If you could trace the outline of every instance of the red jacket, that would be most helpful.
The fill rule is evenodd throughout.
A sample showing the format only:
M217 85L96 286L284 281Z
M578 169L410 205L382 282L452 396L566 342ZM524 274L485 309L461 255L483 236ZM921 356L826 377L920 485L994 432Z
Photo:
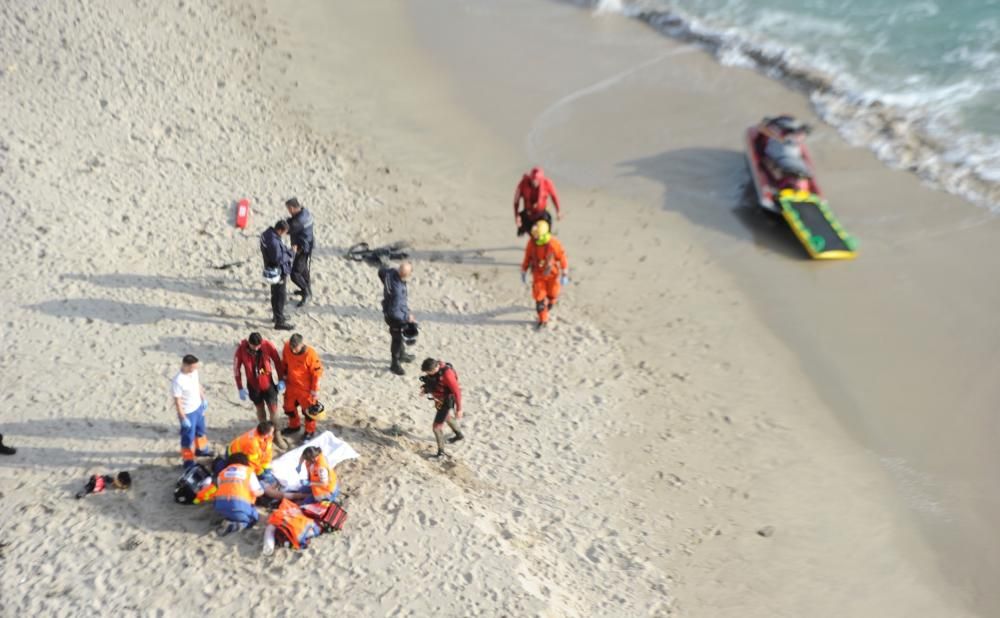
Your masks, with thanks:
M442 367L439 371L440 376L436 384L436 387L431 394L437 406L441 405L446 401L446 397L450 394L454 396L456 409L461 411L462 407L461 390L458 382L457 375L453 368L441 361Z
M520 200L524 199L525 209L531 214L539 214L546 209L549 196L551 195L557 215L560 211L559 199L553 184L543 173L540 168L534 168L523 176L516 189L514 197L514 213L517 217ZM538 180L538 187L534 187L532 183L533 178Z
M243 373L245 372L247 379L247 389L262 392L270 388L274 382L272 372L277 372L279 380L283 379L280 358L277 350L271 342L263 340L257 355L249 349L249 343L244 339L239 345L234 355L233 369L235 381L238 389L243 389Z

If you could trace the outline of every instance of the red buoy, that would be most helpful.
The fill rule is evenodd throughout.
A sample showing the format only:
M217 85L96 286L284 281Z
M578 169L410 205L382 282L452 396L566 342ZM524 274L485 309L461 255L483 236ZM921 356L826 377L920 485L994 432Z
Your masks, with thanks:
M249 223L250 209L250 204L249 200L244 198L238 202L236 213L236 219L235 226L241 229L245 229Z

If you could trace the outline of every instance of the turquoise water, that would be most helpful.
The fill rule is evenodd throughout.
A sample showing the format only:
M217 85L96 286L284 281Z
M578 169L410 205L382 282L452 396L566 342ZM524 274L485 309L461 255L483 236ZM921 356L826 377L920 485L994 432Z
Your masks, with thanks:
M599 12L616 12L640 18L666 33L706 44L725 65L751 66L780 79L792 80L808 91L821 115L857 143L868 143L884 160L913 170L947 188L995 206L1000 186L1000 0L592 0L588 5Z

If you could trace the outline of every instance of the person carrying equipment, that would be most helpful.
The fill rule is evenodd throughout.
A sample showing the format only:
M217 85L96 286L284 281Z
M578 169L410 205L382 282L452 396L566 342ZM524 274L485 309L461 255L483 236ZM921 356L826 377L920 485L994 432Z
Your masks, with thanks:
M258 423L268 419L268 413L271 423L277 425L278 408L277 403L278 394L285 392L285 386L282 362L276 348L270 341L263 339L259 332L252 332L246 340L241 341L234 355L233 371L240 401L245 401L249 398L256 408ZM280 434L275 438L280 448L285 448L287 444ZM243 377L245 373L246 379L246 388L244 388ZM265 403L268 410L265 414Z
M451 364L431 358L426 358L422 363L421 368L425 375L420 378L422 383L421 392L434 402L436 413L432 427L438 449L434 457L441 458L445 453L443 447L444 442L442 427L446 422L455 435L447 441L451 443L455 443L464 439L464 435L461 431L458 423L461 419L463 414L461 390L456 373ZM451 418L451 411L455 410L455 419Z
M286 494L287 498L297 501L304 505L322 502L334 502L340 494L337 475L333 467L328 465L328 461L320 448L315 446L309 446L304 449L299 462L298 469L305 463L308 474L308 479L303 488L308 491Z
M379 269L378 275L383 285L382 309L385 322L389 327L391 338L391 363L390 370L397 375L405 375L405 370L401 367L400 362L412 362L415 357L403 351L403 336L402 331L406 324L414 322L408 306L408 294L407 281L412 273L412 263L403 261L398 268L383 267Z
M513 205L516 225L518 229L517 235L521 236L528 232L537 220L544 220L551 226L552 219L550 214L547 210L547 200L550 195L555 207L558 220L562 219L558 195L552 182L545 175L541 167L534 167L527 173L523 175L515 191ZM521 200L525 203L523 210L518 211Z
M527 244L521 268L522 283L527 283L527 274L530 268L532 276L532 296L536 303L536 310L538 314L537 329L547 325L549 314L557 301L562 285L568 284L568 260L562 245L549 231L549 223L539 220L531 229L531 238Z
M228 458L228 465L218 474L217 489L213 497L214 510L225 519L219 534L224 535L253 526L260 519L254 503L264 492L252 468L248 457L244 452L232 453Z
M324 372L320 359L314 348L304 344L302 335L294 333L284 346L281 359L282 371L287 385L284 395L284 412L288 419L288 425L281 433L288 435L299 431L302 425L300 410L305 417L305 432L303 439L308 442L316 433L316 420L310 409L318 403L319 381Z
M286 321L285 306L287 299L286 285L288 277L292 273L293 258L292 251L282 242L282 237L288 233L289 225L286 220L280 220L261 234L259 241L264 268L265 279L270 285L270 299L274 324L274 328L280 330L290 330L294 327Z

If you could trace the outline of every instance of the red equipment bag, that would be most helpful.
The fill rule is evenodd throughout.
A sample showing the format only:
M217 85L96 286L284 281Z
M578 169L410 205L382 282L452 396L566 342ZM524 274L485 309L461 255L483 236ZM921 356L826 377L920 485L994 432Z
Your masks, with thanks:
M301 507L302 512L308 517L315 520L320 526L324 532L337 531L341 530L347 518L347 512L338 504L331 502L327 503L326 502L305 505Z

